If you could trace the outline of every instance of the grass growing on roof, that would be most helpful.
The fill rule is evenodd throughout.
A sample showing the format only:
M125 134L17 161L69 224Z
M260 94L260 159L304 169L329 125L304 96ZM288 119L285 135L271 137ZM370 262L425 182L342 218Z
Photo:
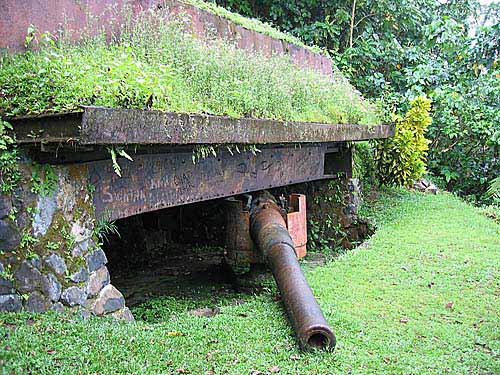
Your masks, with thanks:
M222 312L211 318L197 317L187 313L188 309L213 305L213 293L210 289L196 297L155 299L134 311L143 319L131 325L101 319L82 320L65 315L0 314L0 365L8 373L66 374L79 373L124 374L271 374L279 370L279 374L395 374L500 374L500 325L499 275L500 253L500 226L480 213L477 209L449 194L427 195L389 189L367 211L380 227L367 246L347 253L327 265L306 271L306 275L317 298L338 339L336 352L299 353L280 303L274 300L275 290L256 296L223 294L216 301ZM235 299L244 299L244 304L231 303Z
M380 122L376 108L368 102L337 72L331 77L293 65L287 57L277 56L267 58L260 54L249 54L226 42L218 40L202 42L185 31L185 24L178 20L165 21L165 14L161 11L155 13L149 12L141 15L132 30L123 29L121 35L108 45L102 37L87 38L77 46L63 42L51 43L40 50L23 54L2 56L0 62L0 116L13 116L78 110L80 105L92 105L127 108L147 108L170 111L298 121L312 121L328 123L349 123L376 124Z
M299 46L307 48L317 53L321 53L322 51L320 47L316 46L310 46L306 45L298 38L290 34L281 31L272 25L253 18L245 17L237 13L232 12L223 7L217 5L217 4L200 0L181 0L181 2L195 6L227 19L234 23L249 29L290 43Z

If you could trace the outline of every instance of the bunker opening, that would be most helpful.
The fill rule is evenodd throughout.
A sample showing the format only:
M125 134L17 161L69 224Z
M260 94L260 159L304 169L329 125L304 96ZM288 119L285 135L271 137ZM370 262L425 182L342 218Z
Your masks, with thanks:
M191 291L203 288L221 289L221 291L232 288L232 278L224 266L224 254L225 222L223 200L212 200L159 210L132 216L115 221L104 243L103 249L107 255L111 281L124 295L127 305L131 307L142 303L153 297L164 296L189 296Z

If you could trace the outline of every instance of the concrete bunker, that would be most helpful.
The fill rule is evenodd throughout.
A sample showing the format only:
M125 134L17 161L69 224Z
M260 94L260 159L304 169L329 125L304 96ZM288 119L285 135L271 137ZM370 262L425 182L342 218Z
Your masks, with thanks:
M352 149L347 141L389 137L393 130L388 126L331 125L179 114L147 110L132 110L86 107L82 113L12 119L20 150L25 158L21 166L23 181L11 196L2 196L2 247L7 250L1 254L2 278L0 308L7 311L27 310L41 312L49 310L80 309L83 314L108 315L127 320L133 319L125 298L120 289L120 266L127 268L132 257L137 264L153 258L145 256L144 247L153 244L164 250L177 241L187 245L212 243L223 251L208 251L216 268L221 259L233 269L242 264L266 263L272 268L302 347L333 346L335 341L300 270L296 259L305 255L307 238L306 205L310 217L323 222L325 212L337 221L348 242L364 236L355 214L360 191L352 177ZM255 225L255 203L263 190L269 191L265 207L272 207L274 231L267 232L267 224ZM134 157L132 161L121 158L113 162L109 157L109 149L123 149ZM308 303L317 314L316 324L301 324L307 320L302 305ZM115 220L124 238L113 236L107 228ZM284 258L272 258L274 246L283 246ZM293 277L279 272L280 263L295 270ZM324 200L332 186L338 199ZM208 148L210 152L199 158L199 148ZM107 233L110 237L109 245L102 239ZM300 282L303 286L300 292L293 286ZM121 287L127 293L126 277ZM155 246L145 250L155 251Z
M12 124L19 161L20 182L0 198L0 311L18 311L79 310L83 315L112 316L130 321L134 318L128 308L127 279L119 276L147 268L151 253L181 244L180 251L202 244L215 247L208 252L217 264L221 259L233 269L242 264L268 263L284 295L285 304L303 347L332 347L334 339L298 266L297 259L305 255L307 244L306 204L310 219L321 222L326 211L342 230L344 245L363 236L356 218L357 184L352 179L352 141L391 137L392 127L381 125L325 124L167 112L152 110L75 106L76 112L50 114L44 110L42 115L6 118ZM192 31L201 39L213 28L218 38L229 39L242 49L267 55L286 54L294 64L313 69L328 76L333 73L330 59L310 50L245 28L217 15L177 1L165 1L172 14L187 13L192 19ZM0 45L15 51L25 51L25 28L35 20L41 32L56 32L65 11L70 13L68 28L78 41L88 14L98 16L106 4L123 9L126 1L108 1L75 8L73 1L62 1L60 5L48 4L44 12L20 9L17 2L10 0L6 17L20 20ZM304 324L304 304L313 307L317 324ZM323 200L333 183L337 197L333 202ZM108 36L120 22L109 22L102 18ZM291 280L276 264L285 264L294 270ZM135 15L153 3L132 7ZM122 237L114 235L111 222L115 222ZM133 161L115 157L124 153L132 155ZM157 259L168 259L168 254L158 253ZM360 99L355 93L346 100ZM357 116L347 121L362 122ZM183 220L193 214L197 220ZM262 199L264 189L271 193ZM217 211L223 201L223 213ZM203 230L208 221L212 228ZM204 220L203 212L211 213Z

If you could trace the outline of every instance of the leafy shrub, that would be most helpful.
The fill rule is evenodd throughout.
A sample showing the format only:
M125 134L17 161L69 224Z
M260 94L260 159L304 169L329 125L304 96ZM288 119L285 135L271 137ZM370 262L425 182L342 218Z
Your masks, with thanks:
M487 193L491 196L497 198L495 199L500 199L500 176L497 176L491 183Z
M393 138L382 140L377 143L375 158L380 182L384 184L392 184L402 186L410 186L426 172L426 160L429 142L425 137L425 132L432 121L430 116L431 102L427 97L419 96L411 101L410 108L404 117L397 117L395 121L395 134Z
M258 53L250 54L229 43L218 40L200 41L184 30L188 21L170 18L162 10L141 14L130 31L125 29L109 45L103 36L87 38L78 45L71 45L65 42L51 43L41 50L13 56L4 56L0 61L0 115L16 115L79 110L80 105L93 105L130 108L148 108L180 112L262 118L281 120L373 124L380 122L376 108L364 99L339 72L330 77L295 65L285 56L266 57Z
M498 106L499 84L500 79L489 76L469 80L465 82L443 85L432 93L434 108L433 124L429 129L429 136L432 140L430 151L429 169L435 174L443 177L446 182L446 188L468 197L478 203L491 203L491 197L486 194L489 182L500 174L500 111ZM497 81L495 88L493 80Z
M0 119L0 193L5 194L11 194L16 186L20 178L20 172L18 168L18 154L15 141L15 138L9 135L9 130L12 130L12 126L7 122Z
M375 148L373 143L367 141L356 143L355 142L353 154L353 177L359 179L363 191L368 191L377 184L377 166L375 160Z
M428 168L433 175L445 181L444 187L480 204L492 204L494 197L486 193L490 181L500 174L500 108L499 104L500 80L500 3L472 1L387 1L348 2L337 0L306 0L298 2L285 1L215 0L220 5L274 24L310 43L314 43L328 50L340 68L367 98L381 98L396 105L396 113L406 113L408 99L425 93L433 102L433 122L429 127L427 136L432 142L429 147Z

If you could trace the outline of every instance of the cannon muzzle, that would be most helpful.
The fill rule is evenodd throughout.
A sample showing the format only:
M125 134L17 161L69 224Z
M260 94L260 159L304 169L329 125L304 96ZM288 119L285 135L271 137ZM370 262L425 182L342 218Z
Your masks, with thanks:
M279 288L290 320L295 331L301 348L306 351L313 348L326 349L334 349L336 342L334 334L328 325L299 265L293 241L286 227L286 223L281 214L281 210L271 195L261 194L253 201L250 216L251 233L253 240L273 273L274 277Z

